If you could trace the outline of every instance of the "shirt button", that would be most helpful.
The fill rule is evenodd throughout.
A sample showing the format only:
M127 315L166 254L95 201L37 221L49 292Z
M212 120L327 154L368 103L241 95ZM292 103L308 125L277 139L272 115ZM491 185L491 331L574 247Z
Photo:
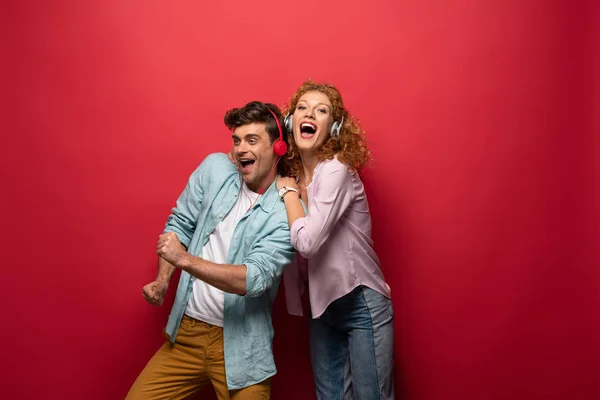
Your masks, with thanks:
M219 216L219 219L222 219L223 217L223 216L221 213Z

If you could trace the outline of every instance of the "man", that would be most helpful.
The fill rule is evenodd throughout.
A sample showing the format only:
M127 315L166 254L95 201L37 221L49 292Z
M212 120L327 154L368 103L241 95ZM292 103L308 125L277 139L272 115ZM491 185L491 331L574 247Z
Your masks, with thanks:
M157 279L143 288L143 296L151 305L161 305L175 267L182 270L175 300L165 332L168 339L149 362L130 390L127 399L184 399L211 383L219 400L270 399L270 379L276 372L272 351L273 329L271 323L271 308L283 270L293 257L285 207L278 195L275 183L279 158L285 151L280 141L288 140L281 132L282 117L276 106L252 101L242 108L229 110L225 115L225 123L233 132L235 165L231 163L225 154L210 154L192 174L186 187L168 219L164 232L159 238L157 250L159 257Z

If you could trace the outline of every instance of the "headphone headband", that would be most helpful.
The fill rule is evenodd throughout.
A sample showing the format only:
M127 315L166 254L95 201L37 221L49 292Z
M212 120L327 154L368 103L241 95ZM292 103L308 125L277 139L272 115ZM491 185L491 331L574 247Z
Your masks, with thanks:
M280 134L279 140L283 140L283 136L282 129L280 125L279 121L276 115L272 110L268 109L268 110L273 116L277 125L278 129L278 130Z
M280 136L278 140L276 140L273 144L273 150L275 154L279 157L282 157L287 151L287 145L283 139L283 133L279 120L274 112L270 109L268 109L269 111L273 116L277 125Z

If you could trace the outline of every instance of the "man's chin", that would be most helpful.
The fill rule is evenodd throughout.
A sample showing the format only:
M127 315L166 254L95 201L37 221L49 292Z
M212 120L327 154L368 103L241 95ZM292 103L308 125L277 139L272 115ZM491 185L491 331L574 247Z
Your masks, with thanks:
M246 186L251 187L254 183L255 181L256 180L251 177L250 173L245 173L247 174L242 173L242 179L246 185Z

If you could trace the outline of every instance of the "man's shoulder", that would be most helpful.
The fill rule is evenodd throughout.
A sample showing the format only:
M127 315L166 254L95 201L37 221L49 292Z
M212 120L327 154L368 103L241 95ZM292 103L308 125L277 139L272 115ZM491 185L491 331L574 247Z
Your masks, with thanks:
M272 218L272 221L277 224L282 223L284 227L288 228L288 220L286 208L284 202L277 197L274 204L272 209L269 214L269 218Z
M223 176L228 176L237 173L237 169L234 163L230 162L226 154L222 153L212 153L207 156L197 168L196 172L208 177Z
M205 157L200 166L204 166L206 168L222 168L236 170L236 165L230 162L226 154L217 152L218 153L212 153Z

